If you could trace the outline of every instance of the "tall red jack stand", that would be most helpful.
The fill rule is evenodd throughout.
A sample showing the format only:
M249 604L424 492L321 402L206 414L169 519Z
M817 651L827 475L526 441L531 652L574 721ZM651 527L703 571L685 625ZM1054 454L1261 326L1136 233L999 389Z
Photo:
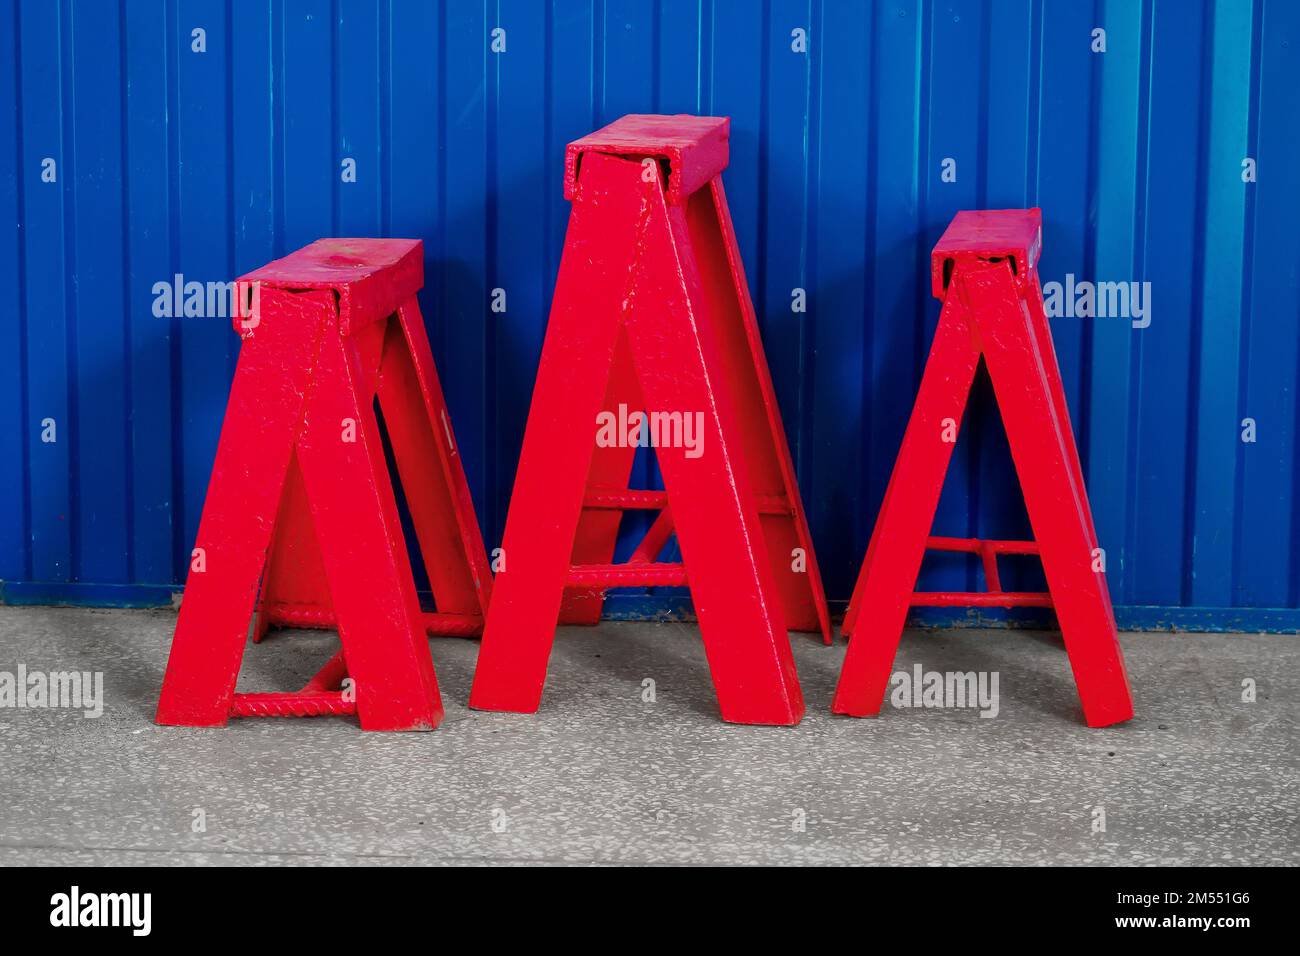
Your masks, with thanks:
M916 401L842 628L851 638L833 704L833 712L867 717L880 711L909 605L1036 607L1055 608L1088 726L1100 727L1131 719L1133 707L1098 543L1036 270L1041 246L1041 210L960 211L932 252L932 291L944 304ZM1016 542L930 537L931 526L972 382L982 356L990 376L1036 541ZM912 593L926 549L973 552L983 558L988 593ZM1040 555L1050 593L1002 592L995 559L1005 553Z
M425 633L473 636L481 630L492 584L487 561L416 297L423 283L422 244L414 239L324 239L239 280L256 305L233 323L244 338L211 476L156 718L161 725L222 726L231 716L307 716L356 713L363 730L432 730L444 714ZM337 628L343 648L306 686L294 694L234 692L256 603L255 638L272 625ZM377 399L438 610L427 614L420 608L375 410Z
M568 146L565 191L573 206L504 536L504 567L499 569L470 699L473 709L534 712L539 705L557 621L575 623L596 623L606 587L689 585L724 720L754 724L796 724L805 710L786 633L788 628L830 634L825 598L720 178L728 158L729 119L688 116L628 116ZM701 416L699 454L684 447L656 447L666 492L628 489L635 445L598 445L598 414L617 414L624 410ZM629 563L610 565L622 512L631 509L660 511ZM683 554L681 564L655 562L674 531Z

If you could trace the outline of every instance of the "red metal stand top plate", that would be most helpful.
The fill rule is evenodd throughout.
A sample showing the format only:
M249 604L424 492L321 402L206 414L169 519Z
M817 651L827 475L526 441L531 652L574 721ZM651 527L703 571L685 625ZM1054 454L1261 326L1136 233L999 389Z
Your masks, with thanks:
M598 130L567 145L565 167L565 197L571 201L576 197L580 155L585 152L666 158L669 163L668 203L679 204L725 169L728 163L729 118L685 115L663 115L629 114Z
M339 294L341 331L345 336L361 325L390 316L423 286L422 241L409 239L327 238L315 242L243 276L240 281L246 283L255 282L282 289L333 289ZM236 316L235 329L240 330L240 320Z
M959 211L934 248L932 254L932 291L935 298L943 299L945 290L945 262L977 259L982 260L1009 256L1016 258L1016 278L1021 282L1036 265L1041 249L1041 209L1024 209Z

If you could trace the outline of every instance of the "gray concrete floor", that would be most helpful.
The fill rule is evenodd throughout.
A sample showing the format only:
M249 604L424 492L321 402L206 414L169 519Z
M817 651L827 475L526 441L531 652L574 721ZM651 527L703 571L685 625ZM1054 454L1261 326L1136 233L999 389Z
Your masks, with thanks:
M1297 732L1300 720L1300 639L1295 636L1122 634L1138 715L1128 725L1097 731L1083 726L1067 661L1057 635L1018 631L908 632L894 668L998 672L1000 713L986 720L970 709L886 709L878 720L831 717L828 706L845 648L792 636L809 714L798 728L738 727L719 721L697 629L690 625L613 623L559 632L541 712L528 716L471 712L465 707L478 645L458 638L430 642L448 715L438 731L422 734L363 734L349 719L241 720L221 729L158 728L151 721L175 618L172 612L0 607L0 671L103 671L106 706L98 720L69 711L0 709L0 864L523 863L1300 864ZM246 654L241 690L288 690L301 685L338 644L332 633L280 632ZM1256 702L1241 701L1246 678L1257 684ZM643 679L655 680L655 702L642 701ZM1106 830L1094 833L1101 808ZM194 833L197 810L206 830Z

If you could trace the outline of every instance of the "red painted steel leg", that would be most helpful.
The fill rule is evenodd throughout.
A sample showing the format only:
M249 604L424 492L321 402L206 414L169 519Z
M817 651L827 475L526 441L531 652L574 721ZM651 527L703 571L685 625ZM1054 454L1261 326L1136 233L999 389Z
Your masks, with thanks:
M645 228L644 247L663 252L644 256L628 328L634 347L634 360L649 409L703 410L704 434L699 456L691 459L683 448L659 448L658 454L705 647L724 720L743 723L796 724L805 711L771 567L763 546L763 533L742 440L735 379L727 375L718 341L703 330L716 327L724 318L703 289L685 216L679 207L667 207L662 193L655 187ZM639 179L639 165L618 159L630 190Z
M370 395L374 393L358 354L340 336L327 332L321 344L316 385L298 452L349 673L356 683L357 711L363 730L414 730L436 728L443 714L407 552ZM344 421L355 421L355 441L343 441Z
M227 723L254 603L308 387L314 349L320 338L331 296L326 292L297 295L272 289L261 290L263 317L255 338L246 342L240 355L195 546L201 553L203 572L192 562L156 716L158 724L217 726Z
M644 200L643 190L628 190L623 179L605 173L611 159L593 155L583 163L583 200L573 207L504 533L505 567L494 580L494 590L470 697L474 709L534 712L538 708L595 445L596 416L602 408L620 326L630 282Z
M411 517L439 612L484 617L490 596L491 576L446 406L417 302L410 300L399 312L398 320L389 323L378 390L378 398Z
M1037 355L1055 355L1049 338L1030 351L1013 344L1034 334L1032 312L1025 307L1006 268L978 270L967 266L963 280L978 311L987 362L1055 608L1088 725L1098 727L1131 719L1133 708L1104 572L1092 571L1096 542L1069 419L1062 421L1059 412L1065 405L1059 375L1049 376Z
M722 361L722 375L734 388L739 408L747 410L738 417L740 449L748 464L755 495L784 498L783 513L763 512L762 528L787 627L797 631L821 633L825 644L831 644L832 630L812 539L809 531L778 406L720 176L713 177L709 189L694 193L685 208L691 248L696 252L703 299L716 320L700 330L714 339L711 345ZM796 559L795 549L802 550L802 562Z
M942 311L927 364L855 592L854 606L866 609L869 618L853 631L833 702L833 712L863 717L879 713L954 445L944 440L944 419L953 419L953 431L958 431L979 358L963 309L956 296L950 296Z
M1073 438L1074 434L1059 366L1055 359L1055 353L1040 287L1037 282L1028 283L1025 306L1028 310L1032 337L1039 347L1048 349L1053 360L1042 364L1042 368L1052 400L1052 406L1066 449L1070 473L1080 502L1092 547L1097 547L1097 536L1083 478L1082 468L1077 449Z

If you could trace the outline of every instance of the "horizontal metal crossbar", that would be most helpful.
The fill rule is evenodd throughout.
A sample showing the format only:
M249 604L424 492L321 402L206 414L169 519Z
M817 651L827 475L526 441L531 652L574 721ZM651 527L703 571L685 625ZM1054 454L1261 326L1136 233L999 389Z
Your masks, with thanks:
M305 629L336 629L336 617L332 610L298 605L272 604L265 610L270 624ZM479 616L437 612L429 612L422 615L425 630L432 636L477 636L483 632L483 618Z
M994 592L914 592L911 597L911 606L958 607L1053 607L1051 595L1046 592L1012 592L996 591Z
M668 506L667 492L655 490L623 489L615 487L594 486L588 490L584 500L584 507L589 509L612 510L661 510ZM757 495L756 502L760 514L785 515L793 514L787 498L782 495Z
M341 649L329 659L300 691L287 693L238 693L234 695L230 713L234 717L290 717L347 715L355 713L355 701L344 699L340 685L347 676L347 668L344 653Z
M996 560L999 555L1039 555L1038 542L930 536L925 543L928 550L977 554L981 559L988 588L987 592L914 592L910 602L912 606L1000 607L1053 607L1051 595L1045 592L1006 592L1002 590Z
M438 612L422 614L424 627L428 634L435 636L456 636L465 637L482 635L485 620L481 616Z
M988 551L994 554L1014 554L1035 555L1039 554L1038 544L1034 541L1013 541L932 536L927 538L926 549L933 550L972 553L980 553Z
M570 567L566 583L571 586L604 587L657 586L686 586L688 582L685 566L679 563L638 563L634 564L584 565Z
M344 700L342 692L315 692L311 693L238 693L234 695L230 713L231 717L301 717L351 715L356 713L355 701Z

